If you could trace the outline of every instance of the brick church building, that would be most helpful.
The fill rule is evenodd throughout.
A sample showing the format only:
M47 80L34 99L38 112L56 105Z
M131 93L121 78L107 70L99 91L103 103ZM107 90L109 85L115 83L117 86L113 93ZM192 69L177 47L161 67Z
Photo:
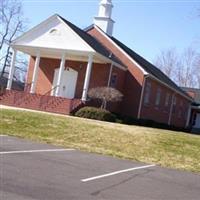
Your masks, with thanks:
M131 116L140 119L147 119L162 123L179 127L188 127L190 120L189 112L193 99L179 87L168 77L156 67L117 39L112 35L114 23L111 17L113 5L111 0L101 0L99 10L98 16L94 18L94 24L83 30L60 16L56 14L41 23L22 35L12 42L13 54L6 91L0 101L0 104L3 104L52 112L68 114L88 100L87 94L89 89L101 86L107 86L114 87L120 91L124 96L123 101L114 106L112 111L117 112L123 115ZM25 88L23 92L12 90L12 82L16 57L18 51L28 54L30 58Z

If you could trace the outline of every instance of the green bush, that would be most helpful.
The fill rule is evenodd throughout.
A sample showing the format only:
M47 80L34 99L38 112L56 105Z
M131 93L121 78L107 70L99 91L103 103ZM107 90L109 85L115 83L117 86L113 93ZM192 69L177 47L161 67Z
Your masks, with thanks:
M191 130L189 129L181 128L170 125L169 125L162 123L157 122L152 120L146 119L137 119L133 117L129 116L124 116L116 113L116 115L115 113L117 119L116 120L117 123L125 124L130 125L135 125L147 127L163 129L177 131L188 132Z
M82 108L75 113L75 116L85 118L93 119L102 121L115 122L116 120L116 116L108 111L106 110L101 109L93 107L84 107Z

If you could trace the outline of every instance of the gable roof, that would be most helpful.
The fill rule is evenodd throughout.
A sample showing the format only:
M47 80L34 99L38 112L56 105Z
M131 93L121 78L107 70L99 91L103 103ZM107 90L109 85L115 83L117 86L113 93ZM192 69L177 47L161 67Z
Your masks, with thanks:
M165 83L176 90L177 90L185 95L189 96L178 86L166 75L159 69L148 61L141 56L125 45L115 38L109 36L112 40L113 41L121 48L139 64L140 64L141 67L150 74L152 75L161 81Z
M192 99L191 98L188 94L177 85L166 75L159 69L141 56L134 51L118 40L114 37L107 34L100 28L98 27L108 38L112 40L112 42L118 46L120 48L127 54L141 67L149 74L151 75L160 81L166 84L170 87L177 91L188 98ZM84 29L86 30L84 31L89 31L90 29L95 28L96 25L93 24Z
M58 15L59 18L65 23L74 31L89 45L97 52L102 55L109 59L110 59L116 63L121 64L119 65L124 66L124 64L110 51L104 46L95 38L93 37L85 31L81 29L75 25L68 21L62 17Z
M57 14L55 14L50 17L36 26L31 29L23 34L19 37L12 41L11 46L12 46L19 49L17 50L28 50L25 48L34 47L39 47L50 48L48 49L54 48L63 50L63 49L83 51L90 52L101 56L104 57L105 62L112 62L121 69L126 70L126 68L124 64L110 51L105 47L97 40L83 30L73 24ZM49 38L46 37L50 35L45 34L48 33L55 28L53 27L56 26L55 31L57 28L62 30L70 30L70 34L72 34L67 37L77 36L69 39L71 43L67 43L68 46L64 46L65 42L68 38L59 37L55 37L56 36L60 36L60 34L54 36L54 39L47 37ZM79 38L80 40L80 44L76 42ZM57 20L61 25L62 23L62 27L58 25ZM43 38L37 38L42 35ZM75 45L76 49L71 47ZM66 26L68 29L64 29ZM59 38L59 41L55 40ZM59 45L63 46L61 47L61 49ZM46 29L43 28L45 27Z

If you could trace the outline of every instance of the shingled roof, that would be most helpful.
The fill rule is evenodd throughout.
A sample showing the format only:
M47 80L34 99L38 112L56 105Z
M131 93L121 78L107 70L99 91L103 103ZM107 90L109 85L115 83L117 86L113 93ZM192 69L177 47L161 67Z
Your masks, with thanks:
M189 97L187 93L184 91L178 86L167 76L159 69L148 61L141 56L125 45L115 38L113 37L107 36L111 38L110 39L122 49L135 61L148 73L152 75L161 81L178 91L184 95Z
M100 28L98 27L104 34L108 37L119 47L125 52L136 62L148 73L152 75L156 78L162 82L166 84L172 88L178 91L185 96L186 96L189 98L191 98L188 94L177 85L166 75L159 69L151 63L141 56L131 49L114 37L107 34ZM94 24L92 24L84 29L86 32L95 27Z
M85 31L76 26L62 17L58 15L59 19L60 18L74 31L89 45L98 53L102 55L116 63L122 66L124 66L124 64L110 51L104 46L96 39L89 34Z

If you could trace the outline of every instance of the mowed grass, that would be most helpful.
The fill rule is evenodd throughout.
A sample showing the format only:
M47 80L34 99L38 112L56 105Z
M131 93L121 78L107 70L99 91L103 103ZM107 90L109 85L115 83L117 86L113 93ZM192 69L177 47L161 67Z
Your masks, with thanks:
M0 112L0 134L5 134L33 140L56 145L68 148L73 148L85 151L98 153L126 159L134 160L148 163L152 163L167 167L190 171L196 172L200 172L200 136L187 134L186 133L134 126L107 123L71 117L65 117L39 113L1 109Z

